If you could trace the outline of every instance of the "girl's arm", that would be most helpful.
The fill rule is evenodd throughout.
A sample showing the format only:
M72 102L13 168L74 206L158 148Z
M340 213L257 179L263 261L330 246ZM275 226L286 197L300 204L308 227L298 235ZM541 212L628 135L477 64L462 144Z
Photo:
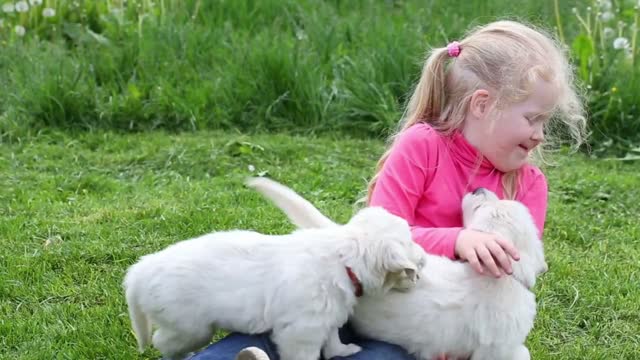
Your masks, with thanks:
M443 228L429 228L414 226L416 208L435 167L428 165L429 156L435 156L436 148L435 130L426 125L418 124L406 130L396 139L389 156L383 165L372 193L369 205L382 207L394 214L403 218L412 226L413 239L429 253L448 257L454 260L455 256L455 242L462 227Z
M433 129L425 125L418 124L408 129L398 137L389 156L380 172L370 200L370 205L383 207L392 213L404 218L412 227L413 240L424 248L428 253L445 256L451 259L457 258L455 249L462 227L434 228L415 226L415 209L436 166L428 166L428 156L435 156L436 149ZM518 198L530 211L542 238L547 207L547 183L543 173L535 167L527 167L526 172L523 177L525 184Z

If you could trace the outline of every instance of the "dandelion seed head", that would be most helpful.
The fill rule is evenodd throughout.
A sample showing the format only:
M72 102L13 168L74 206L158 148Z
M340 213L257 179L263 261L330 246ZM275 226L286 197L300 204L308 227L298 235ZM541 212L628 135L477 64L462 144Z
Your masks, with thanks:
M296 38L299 40L303 40L307 39L307 34L302 29L298 29L297 31L296 29Z
M29 6L27 2L28 1L20 1L15 4L15 8L16 12L23 13L27 12L29 10Z
M603 30L603 36L606 38L611 38L615 35L615 31L614 29L609 27L605 27Z
M606 11L600 15L600 19L604 22L608 22L614 19L615 17L615 16L612 12L608 11Z
M627 49L629 46L629 40L623 37L619 37L615 39L614 38L613 45L614 49L619 49L617 50L623 49Z
M38 6L42 5L43 1L44 0L29 0L29 4L33 7L34 6Z
M4 3L2 6L2 11L6 13L12 13L15 11L15 7L13 3L7 2L9 3Z
M612 7L612 2L608 0L603 0L605 1L600 1L600 5L601 9L606 10L610 10Z
M26 30L23 26L19 25L16 25L14 29L14 30L17 35L21 37L25 35L26 31Z
M43 8L42 15L43 17L48 18L55 16L55 10L52 8L45 8L44 10Z

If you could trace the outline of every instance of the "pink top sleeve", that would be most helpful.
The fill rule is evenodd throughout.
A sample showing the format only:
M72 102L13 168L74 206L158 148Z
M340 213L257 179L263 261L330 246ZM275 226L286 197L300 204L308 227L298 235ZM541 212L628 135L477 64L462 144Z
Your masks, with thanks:
M424 248L428 253L455 258L454 248L457 237L462 227L435 227L431 228L416 226L415 221L415 210L429 180L428 175L433 171L428 164L429 156L435 156L437 150L434 142L428 141L435 131L429 128L415 126L405 131L397 139L389 156L380 172L370 200L370 206L380 206L392 213L405 219L411 226L414 241Z
M412 226L411 230L413 235L414 241L424 248L426 252L431 254L445 256L451 259L456 259L455 250L455 246L458 235L463 228L461 227L437 228L429 228L416 226Z

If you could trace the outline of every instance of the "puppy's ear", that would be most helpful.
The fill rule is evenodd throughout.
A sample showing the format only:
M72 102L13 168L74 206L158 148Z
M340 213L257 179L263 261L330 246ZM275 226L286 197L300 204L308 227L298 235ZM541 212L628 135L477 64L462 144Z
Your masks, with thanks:
M419 278L420 271L417 267L413 266L409 267L404 267L402 273L407 281L409 281L412 285L416 285L415 284Z
M416 284L419 277L419 273L411 269L406 269L402 271L392 272L388 272L385 277L383 287L385 291L392 289L404 292L404 291L408 291L413 288Z
M384 271L386 272L385 281L385 288L389 289L391 288L405 291L411 289L416 283L419 277L419 270L416 264L415 264L407 258L403 251L394 251L392 250L387 252L385 260L383 264Z
M519 261L513 262L512 265L513 271L512 276L514 277L528 289L532 289L535 285L536 281L536 278L539 273L540 266L534 263L533 258L527 254L521 253Z

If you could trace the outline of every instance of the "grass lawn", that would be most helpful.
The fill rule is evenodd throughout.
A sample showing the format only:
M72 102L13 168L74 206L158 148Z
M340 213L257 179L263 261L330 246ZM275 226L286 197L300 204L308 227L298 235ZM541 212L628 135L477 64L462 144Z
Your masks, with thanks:
M0 11L0 87L6 90L0 93L0 136L51 127L88 130L219 130L223 129L308 131L378 136L396 125L413 84L419 77L425 54L432 47L442 47L453 40L461 40L468 28L500 19L519 20L543 27L562 42L570 55L589 109L593 145L600 145L618 156L635 155L640 139L640 112L636 94L640 93L639 41L640 11L636 0L520 0L469 1L465 0L238 0L230 1L174 0L96 0L92 1L46 0L42 6L31 6L26 13ZM53 7L57 16L42 18L42 7ZM27 32L22 38L16 34L15 25ZM17 0L3 0L1 5L10 5Z
M277 234L292 229L282 214L269 214L271 206L242 185L244 177L264 172L299 191L331 217L346 222L384 145L380 141L262 135L245 136L229 132L205 132L175 135L158 132L125 135L105 132L75 134L48 132L16 143L0 145L0 352L0 359L110 359L159 358L154 349L138 356L120 284L126 268L140 256L187 238L215 230L242 228ZM583 155L559 155L557 167L547 169L551 194L545 241L550 270L537 285L539 315L528 343L534 359L637 359L640 355L640 224L638 220L640 213L640 163L590 160Z

